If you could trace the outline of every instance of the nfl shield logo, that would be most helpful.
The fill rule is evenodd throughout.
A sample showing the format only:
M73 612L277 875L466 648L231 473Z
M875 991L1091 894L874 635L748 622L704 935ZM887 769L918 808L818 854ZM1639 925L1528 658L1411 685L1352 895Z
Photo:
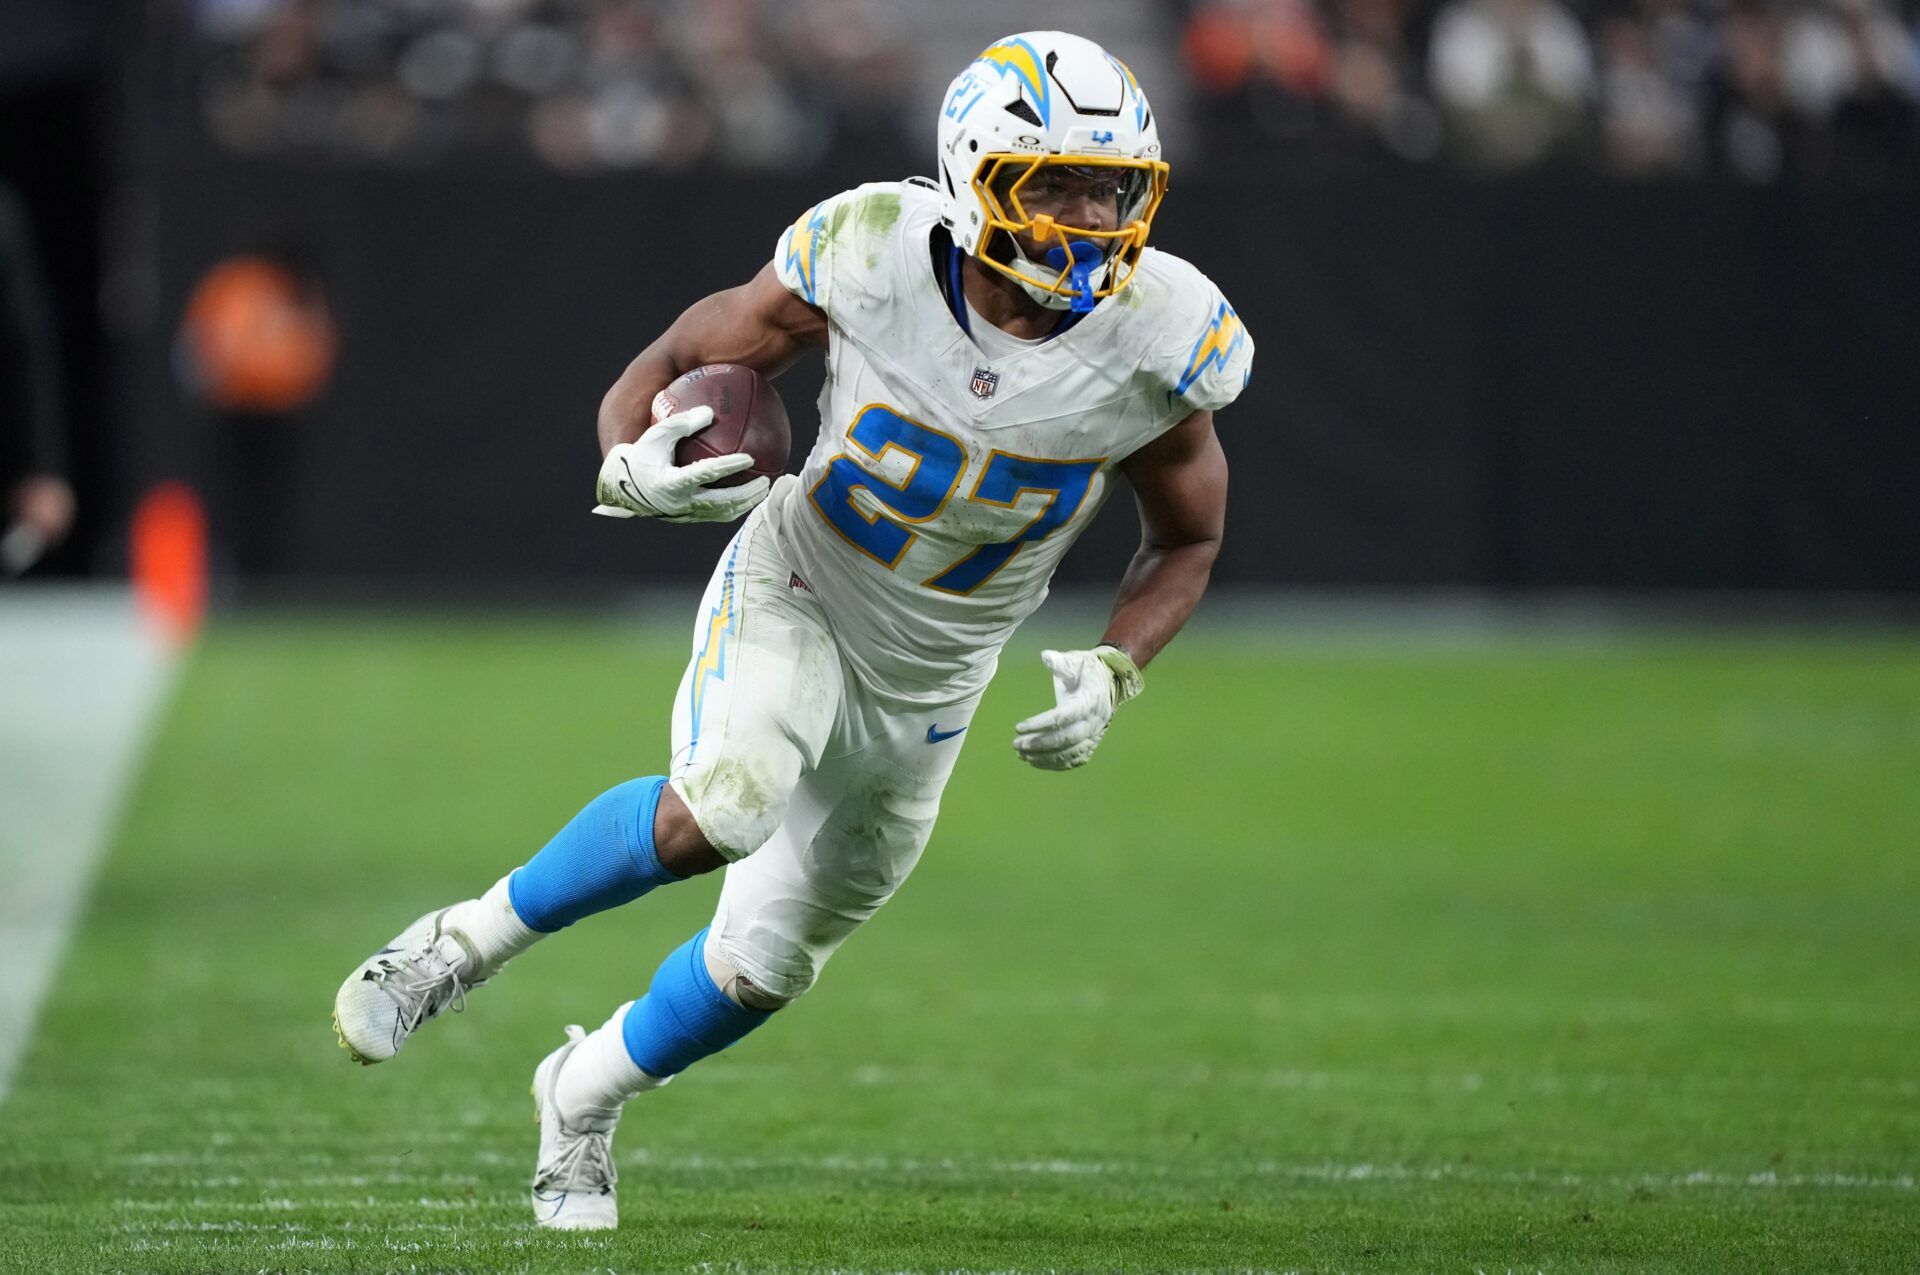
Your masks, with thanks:
M1000 378L1000 374L983 367L977 367L973 373L969 388L974 397L984 400L990 398L995 394Z

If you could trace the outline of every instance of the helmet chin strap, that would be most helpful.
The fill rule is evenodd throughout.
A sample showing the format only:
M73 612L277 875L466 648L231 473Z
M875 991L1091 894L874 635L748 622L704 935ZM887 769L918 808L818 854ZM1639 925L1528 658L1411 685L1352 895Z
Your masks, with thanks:
M1038 277L1047 279L1054 287L1043 287L1025 280L1015 280L1026 293L1045 308L1070 310L1077 315L1092 311L1098 301L1094 293L1096 275L1108 264L1106 256L1095 245L1084 240L1074 241L1070 250L1057 244L1051 246L1043 256L1044 265L1027 257L1018 241L1009 236L1015 255ZM1057 283L1064 274L1065 288L1060 288Z

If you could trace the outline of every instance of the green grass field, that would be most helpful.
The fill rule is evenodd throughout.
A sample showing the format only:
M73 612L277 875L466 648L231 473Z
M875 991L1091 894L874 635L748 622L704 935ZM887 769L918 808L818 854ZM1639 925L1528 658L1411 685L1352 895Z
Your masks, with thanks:
M664 891L539 947L391 1064L362 1070L335 1048L327 1013L343 972L421 910L482 889L606 785L660 768L681 640L559 620L472 624L231 622L208 637L187 668L0 1123L0 1267L9 1270L1096 1269L1914 1271L1920 1252L1920 645L1675 641L1467 649L1264 647L1245 637L1196 635L1173 649L1087 770L1063 776L1026 770L1010 751L1011 724L1047 698L1032 644L1017 646L975 723L929 856L902 894L840 954L815 993L749 1041L632 1106L619 1134L624 1228L592 1239L536 1233L523 1194L533 1163L530 1070L572 1021L596 1024L710 913L714 878Z

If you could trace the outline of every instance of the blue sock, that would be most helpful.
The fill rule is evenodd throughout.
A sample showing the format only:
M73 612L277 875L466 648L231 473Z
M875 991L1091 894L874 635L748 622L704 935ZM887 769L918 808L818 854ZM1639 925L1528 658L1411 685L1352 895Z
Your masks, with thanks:
M652 840L655 812L667 779L656 775L622 783L592 800L530 861L511 875L507 889L514 912L534 931L552 933L584 917L635 900L655 887L684 879L661 866Z
M664 1079L679 1073L693 1063L733 1044L769 1018L773 1011L748 1009L731 1001L707 972L703 951L708 931L704 929L665 959L654 977L649 992L628 1009L621 1028L629 1056L644 1073Z

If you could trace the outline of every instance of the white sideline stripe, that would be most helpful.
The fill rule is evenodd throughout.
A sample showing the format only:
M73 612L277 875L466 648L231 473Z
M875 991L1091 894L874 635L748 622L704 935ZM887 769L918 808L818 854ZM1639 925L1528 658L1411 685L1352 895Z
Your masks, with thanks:
M117 823L120 805L155 711L169 682L174 661L144 625L126 588L14 588L0 595L0 877L8 886L0 895L0 1102L4 1100L33 1027L39 1006L81 910L100 852Z

